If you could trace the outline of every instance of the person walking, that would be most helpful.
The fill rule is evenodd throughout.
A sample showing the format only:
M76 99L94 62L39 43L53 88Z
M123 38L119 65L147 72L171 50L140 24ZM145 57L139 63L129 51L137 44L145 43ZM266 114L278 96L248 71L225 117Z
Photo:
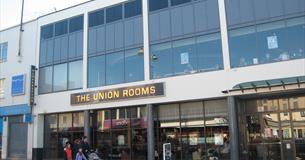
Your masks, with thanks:
M75 158L75 160L88 160L84 154L82 148L79 148Z
M82 139L81 143L81 147L83 150L83 152L87 159L88 157L88 156L90 153L90 147L87 136L84 136Z
M64 160L72 160L72 153L71 144L68 142L67 142L65 147L64 150L65 155Z

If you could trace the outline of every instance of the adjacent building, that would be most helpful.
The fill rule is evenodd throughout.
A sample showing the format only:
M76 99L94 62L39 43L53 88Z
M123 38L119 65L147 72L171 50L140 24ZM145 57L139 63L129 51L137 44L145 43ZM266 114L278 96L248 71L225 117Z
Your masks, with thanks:
M196 160L217 157L221 159L305 159L305 0L129 0L94 0L40 17L24 25L20 43L19 26L0 31L1 56L6 60L0 62L0 91L1 117L3 117L2 158L14 157L40 159L61 159L66 141L71 143L85 135L89 137L91 147L107 160L128 159L135 160L171 158L177 160ZM35 104L30 105L30 65L37 67L36 75ZM27 132L27 138L21 137L25 142L26 150L19 150L19 146L15 146L14 129L18 130L18 134ZM23 79L24 93L15 95L13 91L21 88L13 88L14 80ZM28 109L12 113L4 111L16 107L24 107ZM2 49L8 53L2 55Z

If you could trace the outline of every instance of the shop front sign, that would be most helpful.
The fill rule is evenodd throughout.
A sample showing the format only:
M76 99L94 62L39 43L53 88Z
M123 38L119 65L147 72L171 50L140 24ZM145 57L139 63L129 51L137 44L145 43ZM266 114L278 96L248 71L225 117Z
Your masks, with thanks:
M100 103L108 101L118 100L125 99L129 99L145 97L164 96L164 83L156 83L152 84L142 85L136 86L119 88L107 90L100 90L96 91L71 94L70 101L71 105L78 105L85 104Z

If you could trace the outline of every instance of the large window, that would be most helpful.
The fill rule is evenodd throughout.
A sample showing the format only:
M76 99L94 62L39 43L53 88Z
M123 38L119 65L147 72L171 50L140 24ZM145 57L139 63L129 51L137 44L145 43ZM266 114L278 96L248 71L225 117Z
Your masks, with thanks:
M109 8L106 9L106 22L108 23L122 19L122 6L120 3L120 5Z
M68 68L69 68L68 79L68 89L77 89L82 88L82 82L83 74L82 70L83 66L83 62L81 61L77 61L73 62L70 62Z
M104 54L92 57L89 57L88 64L88 87L96 87L121 83L139 81L144 79L144 61L143 56L142 49L139 48L135 49L127 50L124 52L117 52L111 53L104 55Z
M173 104L159 105L155 116L155 127L156 135L155 133L156 149L157 153L156 156L161 157L163 156L163 143L171 143L172 158L176 160L182 160L186 159L190 160L211 159L215 158L225 160L230 158L229 139L229 131L227 109L226 100L213 100L202 102L202 101L177 104Z
M83 14L69 19L67 19L44 26L41 27L40 54L39 64L40 68L39 77L39 93L48 93L61 91L82 88L82 69L83 47Z
M192 1L190 0L171 0L171 6L179 5L185 3Z
M53 75L53 67L51 66L48 67L40 68L39 73L39 93L47 93L52 92L52 88L53 84L52 85Z
M111 85L109 84L114 84L123 83L124 81L124 52L118 52L114 53L108 54L106 56L106 84Z
M132 16L140 15L142 12L142 0L135 0L127 3L125 3L124 7L124 11L125 15L124 13L125 18L134 17Z
M198 37L180 40L151 46L150 58L151 70L151 78L159 78L171 76L176 75L186 74L204 71L207 71L223 69L222 51L220 38L220 34L213 34L209 35L201 36Z
M162 9L168 7L168 0L149 0L149 10L152 11Z
M53 90L54 92L59 91L67 90L67 64L65 63L66 64L55 65L54 68L53 73L54 71L53 82Z
M97 26L103 24L104 24L104 10L100 10L93 12L89 14L89 27Z
M0 62L4 62L7 61L7 57L8 47L8 43L6 42L4 43L0 43Z
M280 21L263 24L258 25L244 28L231 30L229 33L230 56L231 62L231 67L238 67L261 64L288 60L302 58L304 58L305 42L305 17L300 18L291 19L284 21Z
M0 79L0 99L3 98L4 98L5 94L5 79Z

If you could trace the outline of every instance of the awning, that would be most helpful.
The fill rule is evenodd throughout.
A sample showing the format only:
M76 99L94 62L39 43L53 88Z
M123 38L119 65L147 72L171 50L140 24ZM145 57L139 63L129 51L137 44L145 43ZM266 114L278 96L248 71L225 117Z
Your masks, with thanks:
M31 109L29 105L27 104L20 104L18 105L6 106L0 107L0 117L8 116L19 115L27 114L31 113Z
M232 89L225 91L223 91L223 93L227 93L239 91L243 92L247 90L253 90L258 91L258 89L266 89L266 88L270 90L275 87L281 87L285 90L287 86L295 85L296 87L295 89L299 88L303 88L301 86L305 84L305 76L296 76L298 77L293 77L274 79L265 80L246 82L235 85Z

